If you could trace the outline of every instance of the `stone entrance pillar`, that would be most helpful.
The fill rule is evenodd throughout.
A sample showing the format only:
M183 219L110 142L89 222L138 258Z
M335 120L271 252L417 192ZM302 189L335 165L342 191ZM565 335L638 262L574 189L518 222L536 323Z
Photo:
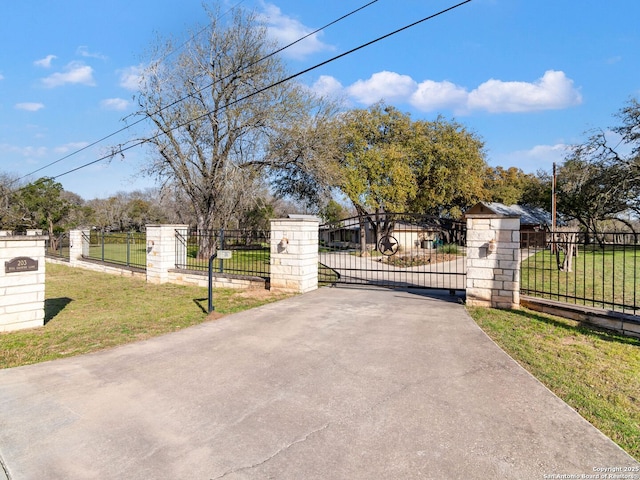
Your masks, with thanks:
M520 304L520 217L500 214L495 213L480 203L465 214L467 221L467 276L466 305L510 309L518 309Z
M318 289L318 237L319 221L305 218L271 219L270 281L270 288L274 290L302 293Z
M6 235L0 236L0 331L9 331L43 326L45 319L45 242L48 237L33 233L28 236L22 236Z

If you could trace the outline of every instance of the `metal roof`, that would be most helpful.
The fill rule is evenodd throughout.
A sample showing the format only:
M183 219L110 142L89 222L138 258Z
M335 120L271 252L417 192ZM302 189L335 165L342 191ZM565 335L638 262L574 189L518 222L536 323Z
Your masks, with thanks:
M504 204L496 202L481 202L470 209L469 213L472 213L473 210L477 210L479 206L483 206L495 214L510 216L520 216L521 225L551 225L552 221L551 214L543 209L536 207L531 207L519 205L512 205L508 206Z

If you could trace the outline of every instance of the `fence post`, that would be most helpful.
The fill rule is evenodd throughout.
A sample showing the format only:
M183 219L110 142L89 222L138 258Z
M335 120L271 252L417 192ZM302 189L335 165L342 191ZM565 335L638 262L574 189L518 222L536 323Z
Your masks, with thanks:
M218 249L223 251L226 247L225 242L225 238L224 229L221 228L219 232L219 244ZM223 273L224 268L224 264L222 259L221 258L218 262L218 269L219 273Z
M318 288L318 234L319 224L318 220L295 218L297 219L277 219L271 220L270 252L270 286L272 290L304 293Z
M467 222L467 278L466 305L510 309L518 309L520 304L520 217L488 213L469 213L465 215Z
M77 266L78 263L82 261L83 255L89 255L89 247L88 238L90 234L90 230L70 230L69 235L69 262L70 266Z
M176 230L180 231L186 236L188 225L178 224L180 225L146 225L147 254L146 261L146 268L147 282L157 284L169 282L169 270L175 268L177 257L186 258L186 245L179 244L176 240ZM185 249L185 252L177 252L177 245Z
M130 262L131 244L130 246L131 240L131 233L127 231L126 236L126 265L130 267Z

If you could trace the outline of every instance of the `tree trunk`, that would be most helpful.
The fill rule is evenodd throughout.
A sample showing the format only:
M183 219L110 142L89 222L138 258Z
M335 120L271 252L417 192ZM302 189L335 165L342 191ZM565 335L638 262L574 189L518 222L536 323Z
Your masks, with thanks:
M210 218L206 215L198 215L197 236L197 241L198 247L197 254L197 258L201 260L207 260L216 252L217 246L217 233L214 229L213 225L211 225Z
M558 270L566 272L572 272L572 267L573 257L577 255L577 251L576 246L577 236L576 232L562 231L556 234L556 261ZM564 258L560 262L560 251L564 252Z

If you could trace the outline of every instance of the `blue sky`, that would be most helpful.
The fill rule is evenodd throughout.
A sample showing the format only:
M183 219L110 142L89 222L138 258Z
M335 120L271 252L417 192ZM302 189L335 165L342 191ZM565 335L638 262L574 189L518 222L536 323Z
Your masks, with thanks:
M439 115L461 122L486 142L487 161L492 165L515 166L527 171L550 170L553 161L561 162L565 146L585 140L585 131L594 128L606 128L617 123L613 115L631 96L640 97L640 3L636 0L536 0L474 0L454 10L313 71L297 79L319 92L343 95L349 107L365 107L381 99L418 119L432 119ZM89 199L152 186L152 180L137 175L148 152L142 149L129 150L123 159L97 163L64 176L60 174L104 156L111 145L124 141L131 135L127 131L61 161L67 155L123 128L122 118L134 111L136 74L149 58L145 56L157 35L187 40L190 30L207 20L200 0L163 1L147 0L96 2L88 0L33 0L0 3L0 172L23 177L53 162L58 162L28 177L54 176L65 188ZM454 0L378 0L366 9L284 53L292 74L458 3ZM367 0L230 0L223 5L239 5L263 14L272 36L285 44L367 3Z

